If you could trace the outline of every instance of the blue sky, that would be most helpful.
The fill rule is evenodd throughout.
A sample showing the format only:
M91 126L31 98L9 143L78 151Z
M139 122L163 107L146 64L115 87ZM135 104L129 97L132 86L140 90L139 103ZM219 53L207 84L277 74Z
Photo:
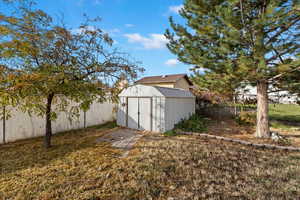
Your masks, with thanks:
M55 17L63 14L66 24L71 28L76 28L83 20L84 13L91 17L100 16L102 20L99 26L103 30L107 31L116 42L115 46L128 53L136 60L142 62L142 65L146 70L142 76L167 74L178 73L188 73L189 66L178 62L175 55L171 54L165 45L167 41L163 35L169 26L168 18L172 15L178 23L184 20L177 14L178 10L182 6L183 0L152 0L148 1L142 0L41 0L37 1L37 7Z

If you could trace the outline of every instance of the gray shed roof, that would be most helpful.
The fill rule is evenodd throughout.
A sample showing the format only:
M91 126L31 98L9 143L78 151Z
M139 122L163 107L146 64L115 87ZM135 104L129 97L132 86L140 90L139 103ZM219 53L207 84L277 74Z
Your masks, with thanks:
M181 89L169 88L156 86L138 85L133 85L123 90L119 96L128 97L149 97L156 96L167 97L189 98L193 98L195 97L190 91Z

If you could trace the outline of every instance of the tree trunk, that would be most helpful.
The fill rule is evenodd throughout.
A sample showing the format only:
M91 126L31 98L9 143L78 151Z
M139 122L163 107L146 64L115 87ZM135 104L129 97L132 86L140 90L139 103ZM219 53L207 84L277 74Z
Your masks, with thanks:
M268 92L267 94L268 85L266 81L258 81L257 86L257 124L255 136L261 138L266 138L270 137L269 123L269 119L268 112L269 114L268 101Z
M46 132L44 140L44 144L45 148L50 148L51 146L52 127L51 126L51 110L52 102L54 95L53 93L52 93L48 95L47 99L46 116Z

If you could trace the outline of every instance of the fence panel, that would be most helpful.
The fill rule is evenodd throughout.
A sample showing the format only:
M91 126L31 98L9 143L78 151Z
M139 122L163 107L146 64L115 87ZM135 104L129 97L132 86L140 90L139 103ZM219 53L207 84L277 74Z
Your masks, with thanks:
M256 111L256 108L250 107L245 107L243 108L239 107L229 106L223 105L225 106L213 106L203 107L199 108L197 112L213 118L218 118L218 119L234 117L237 113L238 114L243 111L254 112Z
M111 121L115 119L115 114L113 111L116 105L112 103L109 102L105 103L93 103L90 109L84 115L84 111L80 111L80 117L74 117L70 122L70 115L64 112L58 113L57 119L52 122L52 130L54 134L59 132L71 130L75 129L84 128L86 123L86 127L105 123ZM30 116L30 115L19 110L13 109L11 112L11 117L5 121L5 134L6 142L12 142L18 140L32 138L42 136L45 134L45 119L34 115ZM0 144L3 143L3 120L0 120ZM86 122L85 119L85 115L86 117Z

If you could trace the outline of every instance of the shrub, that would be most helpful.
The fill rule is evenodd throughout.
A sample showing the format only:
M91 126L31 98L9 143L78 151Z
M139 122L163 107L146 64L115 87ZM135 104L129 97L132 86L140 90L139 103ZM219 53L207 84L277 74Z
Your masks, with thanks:
M276 142L280 145L285 146L291 146L292 145L292 141L288 138L287 138L283 137L285 138L281 138Z
M235 121L240 125L255 125L256 121L256 117L255 114L254 114L250 112L241 112L236 118L235 116Z
M177 135L176 131L172 130L168 130L170 131L166 131L164 134L164 136L176 136Z
M178 130L189 132L202 132L207 130L206 121L202 116L194 114L188 119L184 119L182 120L174 126L175 133L177 129Z

